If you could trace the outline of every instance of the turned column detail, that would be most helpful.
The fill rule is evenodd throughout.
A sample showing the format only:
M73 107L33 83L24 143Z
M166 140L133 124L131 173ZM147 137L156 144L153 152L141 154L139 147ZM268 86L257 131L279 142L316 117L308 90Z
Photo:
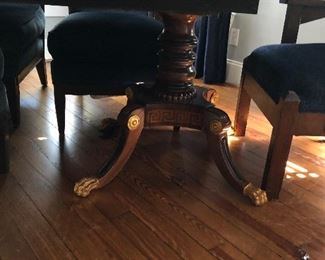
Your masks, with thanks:
M196 57L193 48L197 45L197 40L193 28L197 16L184 14L160 13L161 17L162 17L165 28L159 38L161 49L159 53L159 61L157 81L155 88L155 95L159 97L162 101L176 103L190 101L195 95L195 90L193 82L196 72L193 64Z

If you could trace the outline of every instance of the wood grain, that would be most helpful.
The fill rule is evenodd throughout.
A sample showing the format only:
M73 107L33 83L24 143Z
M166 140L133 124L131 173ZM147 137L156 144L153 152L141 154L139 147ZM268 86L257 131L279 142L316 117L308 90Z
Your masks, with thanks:
M197 131L183 128L178 132L173 132L171 127L163 127L144 130L138 146L118 178L102 190L97 191L87 199L80 199L74 196L72 190L74 181L97 170L114 149L115 139L102 139L97 129L104 116L115 117L125 102L124 97L95 100L88 97L67 96L67 114L66 141L61 151L56 125L52 85L42 91L37 74L34 70L21 85L21 100L22 124L11 136L11 172L7 175L0 176L0 259L84 259L88 258L149 259L297 259L299 249L305 249L312 259L321 259L325 253L325 227L324 212L325 162L324 143L315 142L307 137L294 137L289 160L308 170L303 179L298 177L296 173L288 174L293 178L285 179L281 198L261 208L252 207L249 202L232 190L220 175L213 161L205 156L208 150L205 136ZM231 152L239 169L253 183L260 184L271 128L253 102L245 137L231 140ZM236 105L237 87L218 87L219 105L233 118ZM308 176L311 172L319 174L318 179Z

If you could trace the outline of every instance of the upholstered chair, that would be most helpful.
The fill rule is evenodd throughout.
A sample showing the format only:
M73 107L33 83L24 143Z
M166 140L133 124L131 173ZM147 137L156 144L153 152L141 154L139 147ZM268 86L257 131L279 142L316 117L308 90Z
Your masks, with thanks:
M3 52L5 61L4 76L3 80L7 89L8 100L12 119L15 127L19 126L20 120L20 97L19 84L32 69L36 66L38 71L41 82L43 86L47 85L45 62L44 55L44 35L45 19L43 9L38 5L16 4L8 4L0 3L0 47Z
M109 10L111 11L82 11L72 13L53 29L48 35L48 46L53 59L51 65L54 88L56 111L60 136L64 135L65 121L65 95L124 95L126 87L141 82L152 84L155 80L156 69L158 61L156 55L159 49L157 39L163 28L161 23L141 13Z
M282 184L293 135L299 136L303 135L320 136L325 136L325 44L280 44L261 47L253 51L244 61L242 80L235 119L235 131L236 135L241 136L245 135L250 102L252 98L264 114L273 127L271 139L266 160L262 184L262 188L267 191L269 198L278 198Z
M10 117L8 104L7 100L6 91L5 87L2 81L4 65L4 60L3 55L1 49L0 50L0 174L3 173L7 173L9 170L9 133Z
M287 3L287 8L281 42L283 44L260 47L251 53L244 61L241 86L238 101L235 119L235 133L239 136L245 135L250 102L252 98L273 127L270 145L268 150L262 183L262 188L266 190L269 198L278 198L285 173L285 169L290 150L293 135L299 136L303 135L320 136L325 136L325 44L299 44L295 45L300 25L324 17L325 13L323 1L294 1L280 0L281 3Z

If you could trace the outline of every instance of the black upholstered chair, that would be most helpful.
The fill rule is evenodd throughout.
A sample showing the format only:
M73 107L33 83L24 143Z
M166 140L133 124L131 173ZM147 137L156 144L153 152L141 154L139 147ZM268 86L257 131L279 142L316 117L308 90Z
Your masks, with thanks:
M0 47L3 52L5 60L4 78L3 80L7 89L8 100L14 126L17 127L20 122L20 99L19 84L36 65L40 79L43 86L47 86L47 81L44 54L44 35L45 19L43 9L38 5L8 4L0 3Z
M325 6L324 1L320 0L311 1L307 0L280 0L280 2L288 4L281 42L284 44L266 46L258 48L244 60L243 72L234 125L236 135L241 136L245 135L250 102L252 98L273 127L270 145L268 151L262 184L262 188L266 190L269 198L278 198L284 177L286 164L289 154L293 135L302 135L321 136L325 134L325 44L295 44L300 25L304 23L319 19L325 16Z
M157 53L159 49L157 38L163 29L162 24L141 13L109 10L111 11L83 11L73 13L66 18L49 33L48 42L49 50L53 58L51 65L55 96L56 111L60 136L64 134L65 122L65 95L69 94L76 95L124 95L126 87L139 82L153 83L155 79L157 60Z
M3 55L1 49L0 50L0 174L3 173L7 173L9 170L9 133L10 117L8 104L7 100L6 91L5 87L2 81L4 65L4 60Z
M245 133L249 109L250 100L253 99L257 105L264 114L273 127L270 145L268 151L262 184L262 188L266 190L270 198L278 198L281 188L293 135L325 136L325 44L281 44L261 47L257 49L244 60L242 80L235 120L235 134L242 137Z

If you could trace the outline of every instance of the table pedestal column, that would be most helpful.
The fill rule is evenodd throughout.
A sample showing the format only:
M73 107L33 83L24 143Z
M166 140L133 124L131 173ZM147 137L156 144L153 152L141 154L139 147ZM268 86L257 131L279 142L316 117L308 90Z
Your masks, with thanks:
M244 195L249 197L255 205L260 206L267 202L266 192L246 181L240 174L232 162L227 140L227 132L231 125L228 115L223 111L215 107L216 94L215 90L198 87L194 86L193 82L195 71L193 64L195 57L193 50L197 41L193 31L193 26L197 16L183 14L161 13L165 28L159 39L161 46L159 54L159 63L157 81L153 87L135 86L127 89L128 103L120 113L118 119L121 129L119 144L114 154L98 172L96 176L83 179L76 183L74 191L79 196L86 197L93 190L104 186L114 179L130 157L137 143L143 128L166 125L178 127L187 127L200 130L206 133L211 154L215 160L217 166L223 176L231 186Z

